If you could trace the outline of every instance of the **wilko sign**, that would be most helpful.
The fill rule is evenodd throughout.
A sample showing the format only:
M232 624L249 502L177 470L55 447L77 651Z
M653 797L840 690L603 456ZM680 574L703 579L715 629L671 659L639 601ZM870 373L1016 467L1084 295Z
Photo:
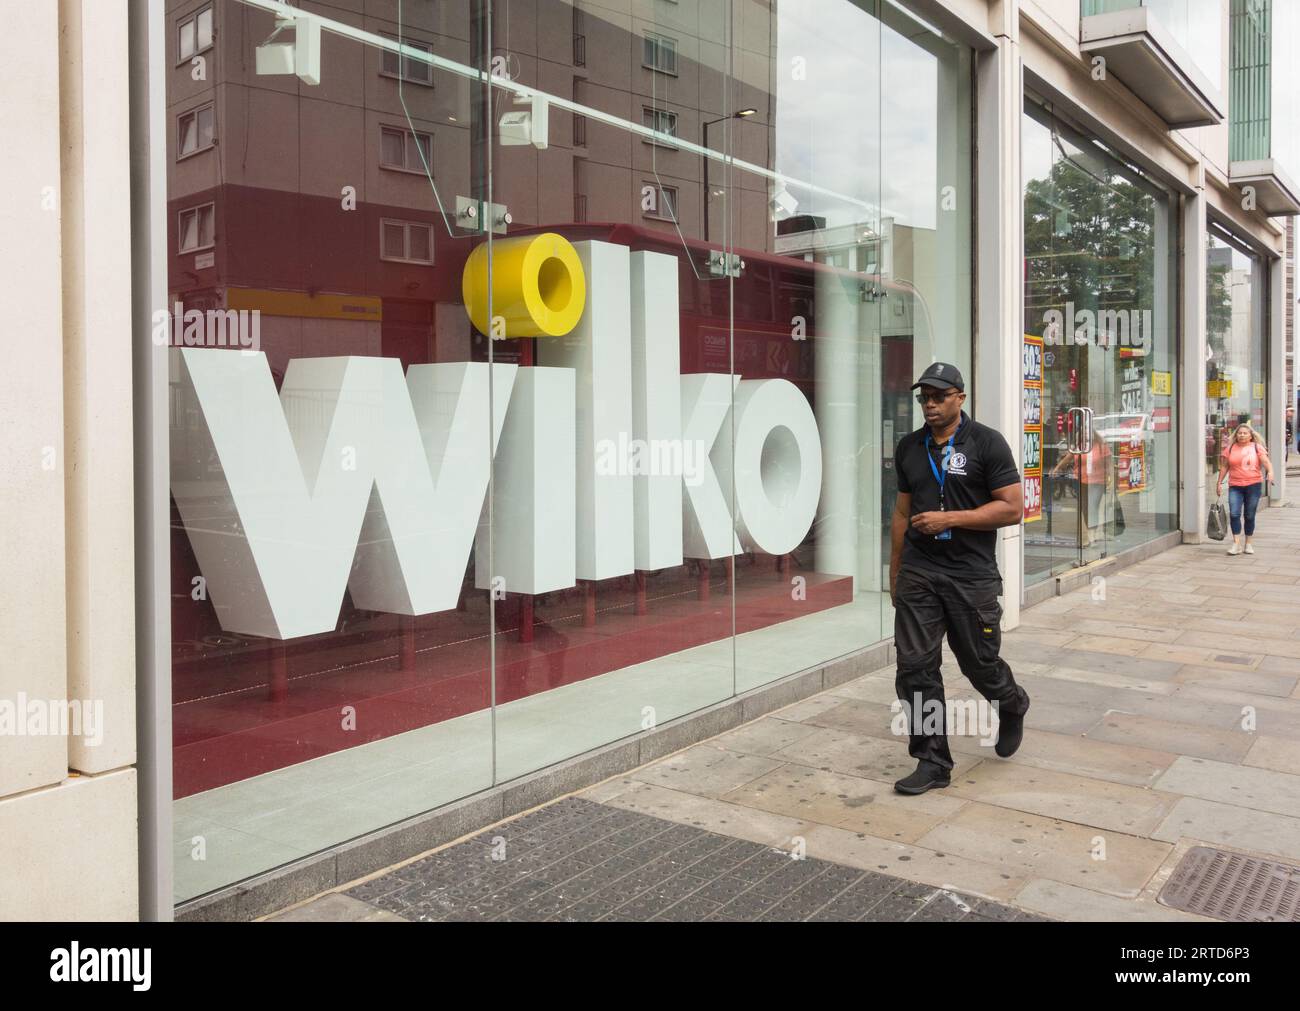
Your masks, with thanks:
M284 639L334 630L346 590L358 608L412 616L455 609L473 546L476 587L531 594L682 563L683 558L721 559L748 549L775 555L789 553L804 539L816 515L822 486L822 444L812 408L797 387L783 379L746 380L726 373L680 374L676 257L591 240L572 245L566 268L581 269L586 295L569 333L538 337L538 367L466 362L403 366L397 358L346 356L292 360L278 396L265 355L179 347L173 373L183 426L171 436L172 492L221 626L225 631ZM549 258L518 259L520 290L528 291ZM494 489L491 556L485 503L491 469ZM555 323L545 302L530 309L539 327ZM487 301L466 277L467 307Z

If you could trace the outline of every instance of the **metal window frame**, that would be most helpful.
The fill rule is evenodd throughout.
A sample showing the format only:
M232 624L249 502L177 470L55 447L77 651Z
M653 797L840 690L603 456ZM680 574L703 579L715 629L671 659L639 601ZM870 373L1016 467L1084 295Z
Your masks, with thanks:
M168 303L168 221L167 198L169 116L166 101L166 79L172 68L166 56L170 33L164 0L142 0L128 5L128 28L132 291L132 386L134 451L136 678L138 865L138 912L143 921L173 920L172 694L171 667L168 350L152 343L153 312Z

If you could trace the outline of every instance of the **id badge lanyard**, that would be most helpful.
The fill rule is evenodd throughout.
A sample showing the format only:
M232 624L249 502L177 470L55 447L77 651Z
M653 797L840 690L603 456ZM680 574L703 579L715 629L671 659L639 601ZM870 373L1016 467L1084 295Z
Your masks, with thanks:
M937 467L930 452L931 436L927 431L925 443L926 457L932 472L939 486L939 511L945 511L944 498L944 489L950 460L953 450L956 435L960 428L960 423L958 429L954 431L947 442L942 454L942 467ZM951 527L935 535L936 540L949 540L952 536Z

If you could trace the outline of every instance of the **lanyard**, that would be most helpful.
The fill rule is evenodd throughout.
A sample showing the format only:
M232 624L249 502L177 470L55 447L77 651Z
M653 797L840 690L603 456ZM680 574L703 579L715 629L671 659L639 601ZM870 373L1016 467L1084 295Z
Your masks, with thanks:
M940 511L944 510L944 489L948 468L948 462L951 456L956 435L961 429L961 423L949 438L942 455L942 469L937 467L930 452L931 438L928 430L925 441L925 448L927 461L939 487Z

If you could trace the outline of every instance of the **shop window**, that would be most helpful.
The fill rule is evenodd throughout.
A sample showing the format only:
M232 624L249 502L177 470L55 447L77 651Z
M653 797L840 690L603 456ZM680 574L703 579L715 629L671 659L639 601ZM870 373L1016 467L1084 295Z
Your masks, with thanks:
M399 78L404 81L429 86L433 86L433 66L429 63L408 55L402 55L394 51L385 49L382 54L381 76ZM404 46L427 53L433 54L432 44L403 37L400 41ZM394 41L399 41L395 37L389 36Z
M215 243L215 210L213 202L181 211L178 218L178 251L183 254L213 247Z
M647 34L643 39L643 66L660 72L673 75L677 75L677 41L667 37Z
M402 221L383 219L381 223L381 259L392 261L425 264L433 264L433 251L432 228L428 223Z
M215 141L215 109L212 103L208 104L181 114L178 118L177 144L178 160L212 147Z
M381 129L380 163L382 168L415 172L423 174L427 165L431 172L432 162L432 136L427 133L386 127Z
M660 133L666 134L673 137L677 137L678 116L675 112L649 107L643 107L643 125ZM646 143L653 143L668 147L676 147L661 141L646 138Z
M213 11L210 6L179 22L177 29L178 49L178 62L185 62L213 46Z

